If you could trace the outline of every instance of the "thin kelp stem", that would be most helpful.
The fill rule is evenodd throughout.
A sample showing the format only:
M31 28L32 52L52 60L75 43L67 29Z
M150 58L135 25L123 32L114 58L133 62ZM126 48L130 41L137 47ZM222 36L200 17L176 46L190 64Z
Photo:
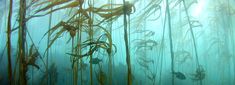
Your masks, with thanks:
M196 43L193 30L192 28L193 28L191 23L190 22L190 18L187 10L186 5L184 0L182 0L183 2L183 3L185 10L187 18L189 25L192 38L193 39L194 49L196 57L197 67L199 67L199 62L197 48Z
M18 40L19 38L18 43L19 48L18 51L18 55L20 59L19 66L19 84L22 85L26 85L27 83L26 75L27 67L25 63L25 49L26 33L26 24L25 22L26 18L25 20L26 10L26 0L20 0L20 4L19 17L19 31Z
M49 30L50 30L52 21L52 13L50 13L49 18L49 24L48 29L49 33L48 31L47 44L47 48L49 46L51 33ZM46 55L46 68L49 69L48 67L49 63L49 55L50 49L48 49ZM46 73L46 78L47 84L49 84L48 73ZM52 10L52 9L53 8L49 9ZM48 72L48 71L49 70L45 71Z
M13 0L10 0L10 4L9 7L10 9L9 10L7 26L7 47L8 61L8 76L9 84L12 85L12 72L11 57L11 24L12 10L12 6Z
M160 49L161 53L159 54L161 59L160 61L161 61L160 69L159 78L159 85L161 85L162 80L161 82L162 76L161 78L162 74L162 68L163 62L162 64L164 53L163 48L164 50L163 44L164 46L165 33L166 21L166 17L167 11L165 11L165 15L163 25L163 30L162 34L163 32L162 37L161 43L160 47L161 45Z
M81 85L83 85L83 77L82 79L83 75L83 70L80 70L80 73ZM82 41L81 37L82 39L81 35L81 31L79 31L78 34L79 39L77 40L79 40L78 43L79 44L81 44L81 39ZM81 55L82 53L81 46L79 46L78 49L78 55ZM83 64L82 61L83 63L82 59L79 59L80 65L81 68ZM80 27L81 29L81 26Z
M174 69L174 55L173 48L172 37L171 32L172 34L171 29L171 17L170 13L169 4L168 0L166 0L166 7L168 19L168 23L169 33L170 45L171 59L171 71L174 72L175 72ZM174 74L172 74L172 85L174 85Z
M79 30L82 29L82 22L80 21L78 21L78 32L76 33L78 33L77 37L78 39L77 40L79 41L77 41L79 45L82 43L82 34L80 33L83 33ZM83 85L83 70L80 70L80 76L81 84L79 85ZM78 46L78 49L76 49L76 54L77 52L79 56L80 55L82 54L81 46ZM79 59L80 65L81 68L83 65L82 61L83 63L82 59ZM79 15L79 19L82 19L81 14L80 12ZM82 6L79 7L82 8Z
M129 45L128 40L127 25L128 24L127 21L127 13L126 4L125 0L123 0L124 8L123 6L124 20L124 37L126 52L126 61L128 69L128 74L127 78L128 80L127 84L130 85L132 85L131 74L131 67L130 56Z
M109 72L108 70L109 74L108 72L109 76L109 83L107 84L112 85L112 61L113 63L112 56L112 52L110 53L108 53L109 59L108 63L109 61ZM112 26L113 22L112 24L112 18L111 19L109 22L109 26L110 30L109 28L110 33L110 37L112 37ZM108 8L113 9L113 4L112 6L113 0L109 0L108 3L112 5ZM112 17L112 15L112 10L110 13ZM110 48L112 51L112 46ZM112 39L111 42L110 44L112 44Z
M189 23L190 31L193 41L194 48L196 59L196 65L198 69L200 66L198 56L197 48L195 39L193 30L192 27L193 29L191 22L190 24L190 19L187 8L186 7L185 0L181 0L183 1L183 3L185 10L188 22ZM202 81L200 78L200 85L202 85Z
M77 85L78 84L77 80L78 82L78 62L76 61L74 62L74 58L72 58L72 63L74 63L73 71L73 85ZM72 46L71 50L72 48L72 53L76 52L74 50L74 38L72 36Z
M92 13L92 9L89 10L89 15L90 17L88 21L89 25L89 36L90 40L93 40L93 22L94 14ZM90 85L93 85L93 72L92 74L93 71L93 67L91 62L90 64ZM94 0L89 0L88 3L89 7L93 7L94 5ZM93 55L91 53L90 58L91 61L93 56ZM91 45L89 50L91 51L92 50L92 46Z

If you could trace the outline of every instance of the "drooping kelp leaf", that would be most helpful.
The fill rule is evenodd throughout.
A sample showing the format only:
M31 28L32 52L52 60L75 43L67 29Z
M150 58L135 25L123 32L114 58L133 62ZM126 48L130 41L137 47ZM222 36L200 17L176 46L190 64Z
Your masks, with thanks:
M182 64L186 62L188 60L192 60L193 57L192 56L190 52L183 50L179 51L176 51L175 53L175 57L174 57L176 62L180 64Z
M155 83L156 75L157 73L155 71L155 73L150 70L151 71L145 72L145 74L149 80L153 82L153 85Z
M124 7L124 5L121 5L117 7L110 9L110 8L108 9L103 7L109 6L108 5L110 4L106 5L108 4L102 6L99 8L92 8L94 13L98 15L103 18L99 23L98 25L103 22L106 21L107 21L107 22L111 20L115 20L120 16L124 14L123 8L125 7L127 14L129 15L135 12L135 8L133 4L129 3L126 3ZM120 4L115 4L118 5Z
M187 11L193 4L195 4L199 2L197 0L174 0L169 3L173 4L174 5L170 8L172 9L179 5L180 4L184 3L182 2L184 1L186 6Z
M145 11L144 12L140 11L142 12L136 17L138 18L133 19L133 22L135 22L133 25L136 27L134 28L139 28L140 27L142 22L148 19L150 16L159 11L160 14L156 17L155 15L154 19L150 19L153 20L157 20L160 16L161 12L161 8L160 4L161 0L160 2L156 0L153 0L150 2L149 3L144 9L141 9ZM156 2L158 3L155 3Z
M81 55L69 53L65 53L71 56L76 57L79 59L84 57L92 55L98 48L97 46L92 46L91 49L92 50L90 50L84 54Z
M80 4L80 2L76 0L77 1L74 1L64 6L57 8L54 9L47 12L47 14L49 14L56 11L63 9L70 8L74 8L79 6ZM40 11L41 10L37 11L40 12Z
M138 59L145 63L150 64L150 63L153 64L154 62L154 60L146 57L146 55L144 56L139 56Z
M144 49L148 49L149 48L151 50L158 45L158 42L154 40L150 39L146 40L142 39L135 39L134 41L133 39L134 45L135 48L136 46L136 51L137 51L143 48Z
M150 37L156 34L154 33L156 32L149 30L136 30L133 32L131 33L143 33L144 37Z
M42 39L50 32L52 35L55 31L56 32L55 37L53 37L51 41L45 51L44 56L46 52L52 45L63 33L67 31L68 32L69 32L71 37L73 38L76 34L76 28L74 26L70 25L65 22L62 21L56 25L46 32L42 38ZM59 30L57 33L56 30ZM60 29L58 28L63 27Z
M112 54L111 51L112 53L112 48L113 44L111 35L109 31L101 26L97 26L100 28L106 33L104 34L107 38L109 43L108 42L109 45L109 49L108 47L107 51L110 56ZM114 54L115 52L116 54L116 46L114 44L115 50ZM99 38L100 39L102 36Z
M117 49L115 45L113 44L112 43L111 36L107 34L104 34L100 36L96 39L98 40L90 39L89 39L80 44L79 44L74 48L77 49L80 47L83 49L84 48L88 47L92 47L89 51L84 54L80 55L70 53L66 53L66 54L76 57L80 58L79 59L84 57L92 55L95 51L101 48L106 50L109 55L114 54L116 53ZM108 41L108 43L104 41L99 40L104 36L107 36L108 38L109 43ZM114 53L113 50L113 46L114 48Z
M29 56L29 58L26 63L26 65L31 65L37 68L38 70L39 68L39 67L36 63L36 61L39 55L39 53L35 47L33 46L35 45L31 45L30 48L28 58Z
M55 6L67 3L68 2L73 1L71 0L50 0L52 1L48 0L46 1L45 1L35 5L35 6L39 6L44 4L48 4L48 3L50 4L46 6L41 9L37 10L37 12L39 12L47 10Z
M148 64L143 62L143 61L136 59L138 60L136 60L138 64L142 67L147 70L149 70L149 65Z

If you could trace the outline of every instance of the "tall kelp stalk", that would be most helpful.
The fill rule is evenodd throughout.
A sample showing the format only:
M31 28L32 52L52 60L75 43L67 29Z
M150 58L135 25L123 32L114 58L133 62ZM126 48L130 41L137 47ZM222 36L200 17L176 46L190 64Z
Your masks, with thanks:
M93 40L93 20L94 16L92 12L92 9L89 9L88 14L90 18L88 19L89 33L88 32L90 40ZM91 62L90 64L90 85L93 85L93 72L92 74L93 70L93 66ZM88 3L89 7L94 7L94 0L88 0ZM92 59L93 55L92 54L88 57L90 57L90 62ZM91 45L89 51L92 51L92 47Z
M72 64L74 64L72 68L73 68L73 85L78 85L78 63L77 59L72 57ZM75 54L75 51L77 54L77 49L74 49L74 42L75 44L74 38L76 34L76 30L70 30L70 35L72 39L71 48L72 53L71 51L71 53ZM77 37L79 37L78 35ZM78 38L78 40L79 40L79 39Z
M188 24L189 22L190 31L193 41L195 54L196 55L196 59L197 67L199 67L198 53L197 50L196 43L193 30L192 27L193 29L192 23L191 25L190 21L191 23L190 18L186 7L185 0L182 0L185 10L187 18Z
M52 13L50 13L49 16L49 24L48 29L49 33L48 31L47 44L48 47L50 43L50 40L51 32L49 31L51 27L52 19ZM49 69L49 66L48 68L49 64L49 57L50 49L49 49L46 54L46 68ZM49 84L49 79L47 78L49 78L48 74L49 76L48 71L47 69L46 78L47 84ZM53 6L52 8L49 10L53 10ZM51 84L51 79L50 82Z
M174 55L173 48L172 37L171 32L172 34L171 29L171 18L169 5L169 1L167 0L166 1L166 9L167 11L168 23L169 32L168 35L169 33L170 45L171 59L171 71L174 72L175 72L174 69ZM172 72L172 85L174 85L174 75ZM165 17L166 17L166 16L165 15Z
M72 68L73 72L73 85L78 85L78 63L77 59L71 56L72 60L71 61L73 65L72 67L73 69ZM76 30L70 30L70 35L72 39L71 47L71 51L73 51L70 53L74 54L78 54L78 50L76 49L74 49L74 45L75 41L73 40L76 38L74 38L76 34ZM77 37L79 37L78 35ZM79 40L78 38L77 40ZM78 24L79 26L79 23Z
M77 40L79 41L77 41L79 45L83 42L82 41L82 33L80 29L82 29L82 23L81 19L82 21L81 13L79 13L78 16L79 16L78 27L78 32L76 33L78 33L77 37L78 39ZM80 72L80 76L81 84L79 85L83 85L83 71L81 68ZM78 49L76 49L76 54L77 52L79 56L80 54L81 56L82 52L81 46L78 46ZM80 67L83 67L83 62L81 58L79 60L80 64ZM82 4L80 4L80 8L82 9Z
M161 42L160 47L161 45L160 50L162 52L159 52L159 57L161 58L160 62L161 60L161 64L159 70L160 68L159 77L159 85L161 85L162 80L161 82L162 76L162 67L163 63L164 51L163 52L164 48L165 32L166 26L166 21L167 17L166 19L167 11L166 9L165 14L163 25L163 29Z
M127 20L128 11L127 13L128 10L127 9L127 4L129 4L129 2L127 2L124 0L123 1L123 5L125 6L123 6L124 20L124 39L125 43L126 55L126 61L128 69L128 73L127 77L128 81L127 83L128 85L132 85L131 72L131 67L130 56L129 45L128 40L128 36L127 29L128 31L127 26L128 23Z
M20 0L20 4L19 17L19 26L18 41L18 52L19 62L20 60L19 65L19 84L22 85L26 85L27 83L27 78L26 80L27 76L26 78L27 65L25 63L25 49L26 33L26 25L25 21L26 21L25 17L26 13L26 0Z
M79 30L78 33L78 44L79 44L83 43L81 42L82 40L82 34L80 33L83 33ZM80 70L80 76L81 84L79 85L83 85L83 70ZM77 54L80 55L82 54L81 46L79 46L78 49L79 50L75 53L79 53ZM82 59L79 59L80 65L81 68L83 65L83 63ZM82 27L80 23L81 23L79 20L78 25L79 23L79 28L77 29L82 29L80 28ZM81 16L81 14L79 14L79 19Z
M112 57L112 53L110 50L108 53L109 61L108 59L109 64L108 69L109 67L108 71L109 73L108 72L109 76L109 83L107 84L112 85L112 61L113 63ZM113 25L112 18L109 22L109 25L110 37L112 37L112 23ZM108 3L112 5L108 8L113 9L113 4L112 6L113 0L109 0ZM112 17L112 10L110 13ZM108 49L111 49L112 51L112 46ZM112 45L112 39L110 44Z
M189 22L190 32L192 37L194 48L196 59L196 67L197 69L201 67L200 66L198 56L197 48L195 39L193 29L192 30L193 27L191 23L190 19L187 8L185 2L185 0L182 0L185 10L187 18L188 24ZM200 85L202 85L202 80L200 80Z
M76 62L78 61L74 62L73 73L73 85L77 85L78 84L77 80L78 82L78 62ZM72 48L71 49L73 54L75 52L74 47L74 36L72 36ZM72 60L73 62L73 59Z
M12 6L13 0L10 0L10 1L9 5L10 3L9 8L8 20L7 24L8 22L7 27L7 47L8 61L8 74L9 84L11 85L12 83L12 72L11 57L11 24L12 10Z

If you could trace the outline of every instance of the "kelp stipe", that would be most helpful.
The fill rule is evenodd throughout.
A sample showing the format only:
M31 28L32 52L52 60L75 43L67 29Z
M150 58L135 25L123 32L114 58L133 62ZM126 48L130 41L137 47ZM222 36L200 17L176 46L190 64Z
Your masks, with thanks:
M171 28L172 30L171 25L171 18L169 5L169 1L167 0L166 1L166 8L167 12L165 13L167 13L168 21L168 27L169 33L168 31L170 42L170 47L171 61L171 71L174 72L175 72L174 69L174 57L173 46L172 37L171 33L172 35ZM172 73L172 81L171 79L172 85L175 85L174 73L173 75Z
M127 70L128 68L127 73L128 73L127 78L128 80L127 85L132 85L132 75L131 77L132 74L131 69L131 65L130 56L131 58L130 53L129 45L128 41L129 43L128 39L129 41L128 36L128 32L127 34L128 30L127 32L128 29L127 24L128 26L127 18L127 14L129 17L130 13L128 13L127 5L131 4L130 3L125 1L126 0L123 0L123 5L125 6L123 6L124 20L124 36L125 46L126 52L126 56Z
M188 22L189 23L190 31L193 41L194 48L196 59L196 66L197 64L196 68L199 69L199 68L203 69L200 65L199 61L198 56L197 48L195 39L193 29L192 30L193 27L190 20L187 7L186 8L185 0L182 0L185 10ZM200 85L202 85L202 80L200 80Z
M19 31L18 35L19 33L18 37L19 35L18 40L19 38L18 43L19 49L18 49L19 65L19 84L22 85L26 85L27 83L26 74L27 70L27 66L25 64L25 57L26 53L25 55L26 51L25 49L26 43L25 45L26 39L26 21L25 23L26 16L25 18L26 14L26 0L20 0L20 4L19 17Z
M8 80L10 85L13 84L12 81L13 83L12 79L13 81L12 76L12 66L11 62L12 64L11 59L11 51L12 53L11 48L11 26L12 12L12 8L13 0L10 0L10 2L9 9L10 7L8 15L7 30L7 48L8 62Z

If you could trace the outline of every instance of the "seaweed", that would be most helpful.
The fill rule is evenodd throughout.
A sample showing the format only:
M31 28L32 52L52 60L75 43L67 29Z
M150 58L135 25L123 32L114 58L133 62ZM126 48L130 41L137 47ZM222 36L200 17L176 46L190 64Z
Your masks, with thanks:
M10 0L10 3L9 8L11 9L9 9L7 27L7 48L8 62L8 76L9 80L8 78L10 84L12 84L12 71L11 56L11 22L12 12L12 8L13 0Z
M26 85L27 83L26 75L27 69L27 68L25 64L25 52L26 52L25 48L26 44L25 46L26 38L26 24L25 19L26 11L25 7L26 9L26 0L20 0L20 4L19 17L19 31L18 35L19 33L18 39L19 39L18 43L19 47L18 49L19 65L19 83L22 85Z
M175 72L174 69L174 55L173 48L172 35L171 36L172 33L171 28L172 30L171 25L171 16L170 11L169 4L168 0L166 0L166 12L167 10L166 14L167 12L168 22L169 35L170 43L170 47L171 61L171 71L174 72ZM174 74L172 74L172 78L171 82L172 80L172 85L174 85L175 79L174 78Z
M128 41L129 43L128 39L127 28L128 30L127 26L128 22L127 21L127 15L130 16L130 13L129 15L128 11L126 7L128 7L128 4L130 4L127 0L127 2L124 0L123 0L124 8L123 6L124 17L123 21L124 19L124 38L126 53L126 61L128 70L127 71L128 75L127 78L128 80L127 85L132 85L132 78L131 74L132 76L131 67L130 56L131 58L130 53L129 45ZM129 25L130 27L130 24Z
M98 72L96 72L95 76L96 74L96 79L97 79L100 85L105 85L105 83L107 80L107 76L105 72L103 70L102 72L101 65L99 65L99 69Z

